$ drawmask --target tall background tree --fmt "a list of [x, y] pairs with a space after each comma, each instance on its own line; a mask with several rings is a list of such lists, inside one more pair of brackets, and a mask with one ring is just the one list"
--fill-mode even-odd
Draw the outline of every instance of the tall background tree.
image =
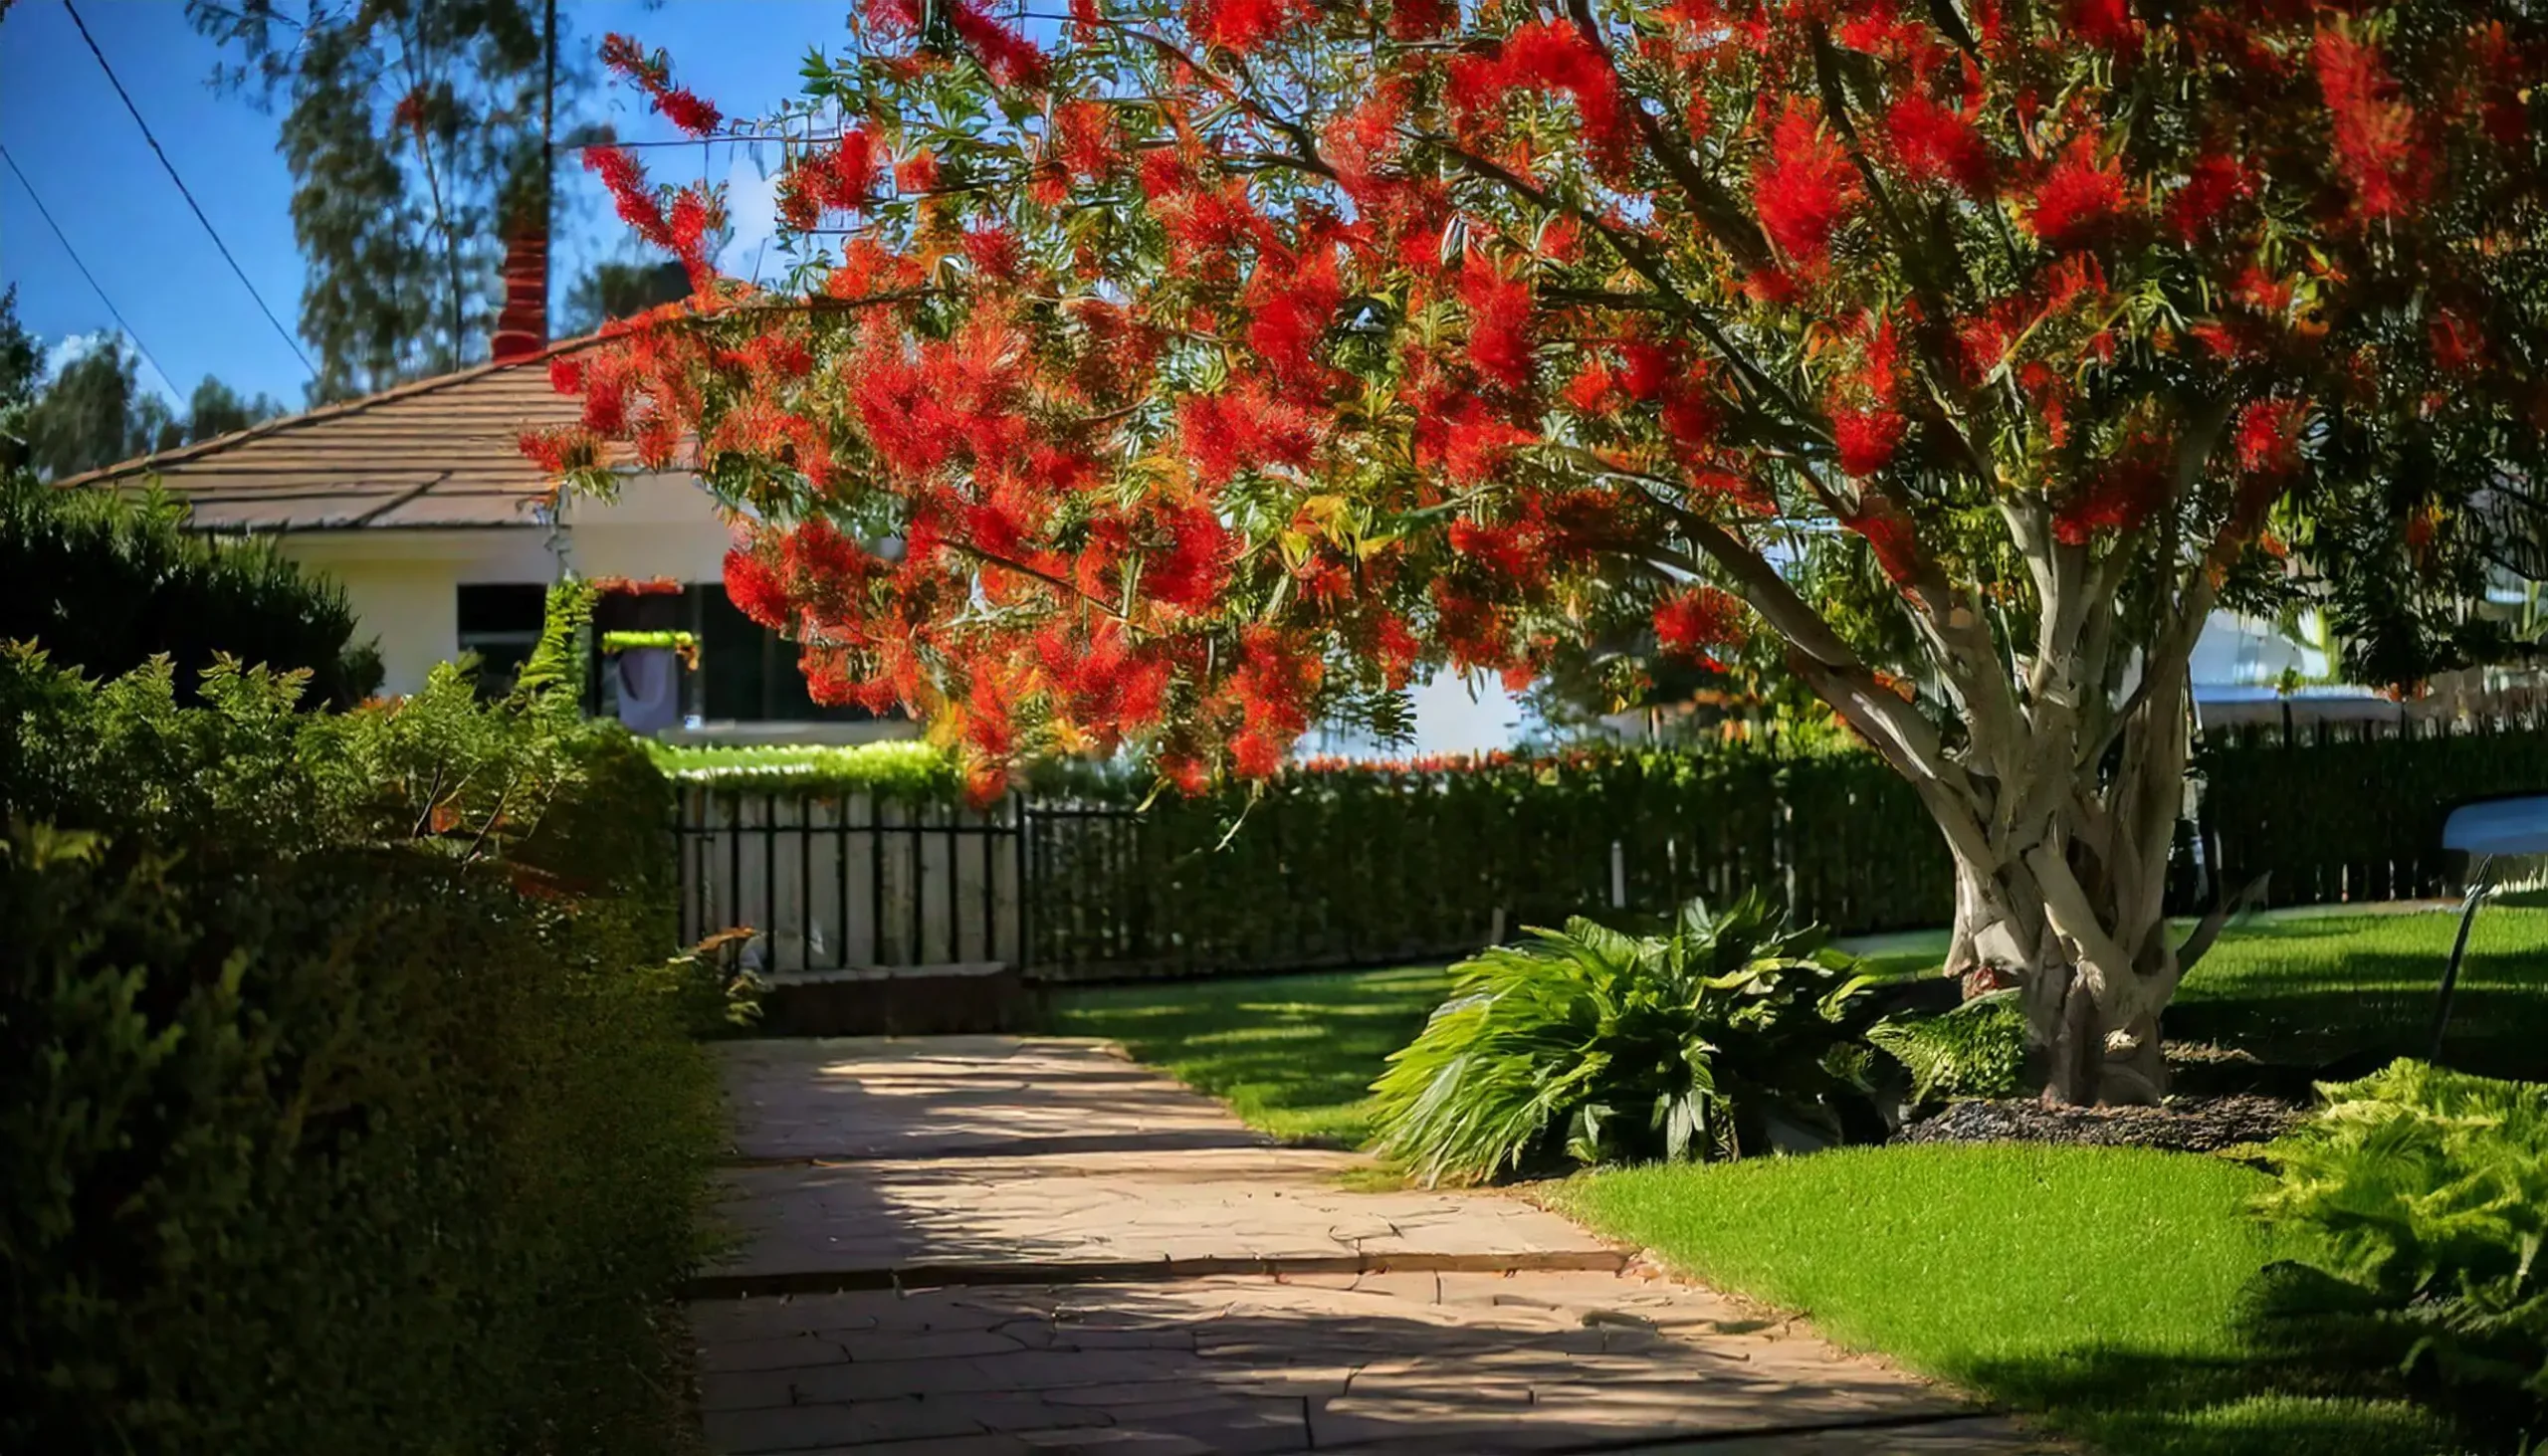
[[[2188, 657], [2215, 608], [2313, 597], [2334, 614], [2355, 674], [2404, 687], [2502, 645], [2469, 603], [2482, 583], [2490, 495], [2540, 474], [2548, 415], [2548, 17], [2515, 0], [2183, 7], [2119, 0], [1676, 0], [1675, 4], [1081, 0], [1049, 49], [974, 0], [878, 0], [861, 46], [808, 78], [853, 123], [791, 160], [780, 208], [810, 247], [799, 298], [717, 278], [706, 252], [717, 196], [652, 188], [631, 156], [593, 157], [635, 230], [686, 264], [698, 314], [557, 374], [585, 400], [585, 424], [525, 442], [554, 470], [600, 487], [602, 438], [667, 464], [692, 447], [709, 483], [762, 523], [727, 573], [744, 609], [797, 635], [818, 693], [911, 704], [968, 749], [986, 790], [1019, 753], [1140, 740], [1174, 782], [1270, 774], [1314, 716], [1367, 711], [1438, 664], [1531, 679], [1557, 642], [1636, 601], [1663, 652], [1692, 657], [1757, 634], [1919, 791], [1957, 860], [1956, 968], [2022, 986], [2036, 1071], [2055, 1100], [2147, 1101], [2163, 1091], [2160, 1015], [2208, 932], [2180, 946], [2161, 911], [2189, 749]], [[721, 118], [654, 58], [622, 48], [623, 71], [671, 117], [706, 134]]]
[[547, 137], [564, 132], [591, 76], [560, 21], [552, 65], [549, 34], [554, 9], [540, 0], [310, 0], [298, 6], [269, 0], [189, 0], [189, 15], [230, 56], [215, 84], [283, 110], [280, 144], [294, 178], [293, 220], [307, 270], [299, 329], [319, 355], [313, 400], [340, 399], [484, 358], [492, 319], [502, 301], [501, 265], [510, 229], [549, 214]]
[[102, 332], [46, 376], [44, 347], [18, 319], [14, 287], [0, 297], [0, 472], [29, 468], [42, 478], [57, 479], [151, 452], [194, 443], [250, 426], [284, 412], [280, 404], [265, 394], [244, 400], [230, 386], [207, 374], [192, 393], [187, 415], [180, 419], [160, 396], [141, 388], [138, 379], [139, 356], [119, 335]]

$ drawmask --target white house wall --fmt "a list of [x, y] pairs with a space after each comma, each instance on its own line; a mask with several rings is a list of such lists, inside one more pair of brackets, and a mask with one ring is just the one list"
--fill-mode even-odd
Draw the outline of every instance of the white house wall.
[[687, 583], [718, 583], [731, 536], [711, 498], [687, 475], [631, 476], [615, 502], [569, 499], [556, 531], [539, 525], [467, 529], [364, 528], [295, 532], [279, 537], [281, 552], [342, 583], [357, 620], [355, 641], [377, 638], [384, 668], [383, 692], [400, 695], [418, 690], [433, 667], [458, 656], [458, 587], [473, 584], [544, 584], [553, 582], [567, 566], [582, 576], [672, 577]]

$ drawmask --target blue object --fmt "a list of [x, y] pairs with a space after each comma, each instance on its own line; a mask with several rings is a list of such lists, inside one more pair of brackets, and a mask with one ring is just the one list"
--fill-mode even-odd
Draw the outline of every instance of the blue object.
[[2443, 848], [2478, 855], [2548, 855], [2548, 795], [2529, 795], [2470, 803], [2454, 810], [2444, 822], [2442, 840]]
[[2442, 980], [2432, 1036], [2431, 1060], [2440, 1063], [2456, 983], [2476, 912], [2491, 886], [2496, 856], [2548, 854], [2548, 795], [2527, 795], [2480, 801], [2460, 806], [2446, 817], [2442, 834], [2443, 849], [2468, 853], [2471, 860], [2461, 919]]

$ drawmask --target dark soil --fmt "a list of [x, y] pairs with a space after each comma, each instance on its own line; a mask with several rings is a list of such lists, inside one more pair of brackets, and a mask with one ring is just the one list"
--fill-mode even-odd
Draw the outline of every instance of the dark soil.
[[2288, 1130], [2303, 1110], [2291, 1102], [2250, 1094], [2216, 1097], [2177, 1097], [2158, 1108], [2050, 1108], [2032, 1100], [1963, 1101], [1902, 1130], [1899, 1141], [1918, 1143], [2037, 1142], [2079, 1145], [2144, 1146], [2178, 1151], [2209, 1152], [2269, 1142]]

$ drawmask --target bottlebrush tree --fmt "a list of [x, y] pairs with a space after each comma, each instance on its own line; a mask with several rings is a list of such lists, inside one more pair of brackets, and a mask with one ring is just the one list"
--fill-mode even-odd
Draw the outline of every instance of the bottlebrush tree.
[[[1177, 785], [1268, 774], [1322, 714], [1385, 717], [1409, 681], [1445, 667], [1525, 679], [1559, 646], [1644, 619], [1662, 651], [1698, 658], [1758, 634], [1922, 794], [1959, 866], [1954, 967], [2020, 985], [2048, 1097], [2135, 1102], [2163, 1090], [2159, 1019], [2188, 960], [2161, 917], [2189, 750], [2188, 655], [2216, 606], [2312, 597], [2337, 613], [2362, 675], [2403, 686], [2492, 646], [2467, 610], [2502, 504], [2538, 477], [2548, 407], [2548, 256], [2542, 231], [2548, 15], [2520, 0], [2207, 6], [2120, 0], [1676, 0], [1676, 4], [1074, 0], [1069, 15], [1019, 21], [972, 0], [873, 0], [843, 57], [808, 67], [816, 138], [791, 147], [777, 196], [803, 265], [786, 291], [719, 278], [704, 252], [719, 197], [651, 185], [625, 153], [588, 154], [634, 228], [690, 266], [697, 297], [557, 370], [585, 422], [525, 443], [566, 478], [605, 490], [613, 440], [652, 466], [695, 468], [744, 522], [727, 588], [745, 612], [796, 637], [818, 698], [908, 705], [965, 747], [983, 788], [1026, 752], [1136, 744]], [[722, 116], [631, 44], [611, 57], [679, 124], [714, 135]]]

